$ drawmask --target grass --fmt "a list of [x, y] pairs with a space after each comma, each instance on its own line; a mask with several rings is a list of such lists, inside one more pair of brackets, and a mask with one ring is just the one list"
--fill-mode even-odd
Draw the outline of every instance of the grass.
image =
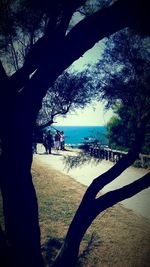
[[[130, 210], [124, 208], [121, 204], [118, 204], [99, 215], [89, 228], [85, 235], [81, 244], [79, 257], [77, 267], [136, 267], [150, 267], [150, 221], [147, 219], [136, 215]], [[34, 159], [32, 167], [33, 180], [37, 194], [39, 206], [39, 219], [41, 231], [41, 239], [42, 251], [44, 258], [46, 267], [50, 267], [64, 240], [69, 225], [72, 219], [86, 189], [86, 187], [68, 176], [51, 168], [46, 164], [41, 163], [39, 154]], [[0, 198], [0, 210], [2, 210], [2, 202]], [[3, 217], [0, 212], [0, 220], [3, 221]]]
[[[84, 267], [96, 267], [103, 266], [128, 267], [133, 266], [137, 267], [150, 266], [150, 255], [149, 251], [150, 237], [150, 224], [149, 220], [135, 214], [130, 210], [125, 209], [122, 205], [117, 204], [98, 216], [87, 231], [81, 244], [79, 260], [77, 266]], [[68, 176], [52, 169], [47, 165], [40, 162], [40, 155], [34, 159], [33, 166], [33, 180], [36, 188], [39, 204], [40, 224], [41, 228], [42, 246], [44, 258], [45, 258], [46, 266], [51, 266], [51, 263], [54, 259], [65, 237], [69, 225], [77, 208], [86, 189], [86, 187]]]

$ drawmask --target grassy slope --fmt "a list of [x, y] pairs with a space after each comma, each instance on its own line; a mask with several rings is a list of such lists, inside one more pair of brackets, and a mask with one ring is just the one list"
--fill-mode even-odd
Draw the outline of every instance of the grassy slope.
[[[141, 217], [137, 216], [130, 210], [125, 209], [119, 204], [118, 204], [99, 215], [88, 230], [81, 245], [81, 249], [78, 266], [95, 267], [104, 266], [127, 267], [133, 266], [136, 267], [150, 266], [150, 255], [149, 251], [150, 247], [150, 221]], [[69, 225], [74, 214], [86, 189], [86, 187], [72, 179], [70, 177], [52, 169], [48, 165], [39, 163], [37, 155], [34, 159], [32, 168], [33, 178], [37, 193], [38, 196], [42, 244], [42, 250], [47, 266], [50, 266], [53, 259], [62, 243]]]

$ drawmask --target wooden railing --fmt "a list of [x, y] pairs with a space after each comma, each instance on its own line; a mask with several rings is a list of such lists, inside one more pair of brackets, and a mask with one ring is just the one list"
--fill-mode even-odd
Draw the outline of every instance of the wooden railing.
[[[117, 150], [113, 150], [109, 148], [102, 148], [99, 146], [90, 146], [89, 144], [88, 150], [91, 156], [97, 157], [98, 158], [113, 161], [111, 162], [116, 162], [120, 159], [126, 154], [128, 153], [123, 151]], [[140, 154], [139, 155], [139, 159], [141, 162], [141, 167], [143, 167], [145, 166], [145, 162], [149, 162], [149, 167], [150, 165], [150, 155]]]
[[125, 152], [117, 150], [113, 150], [109, 148], [103, 148], [96, 146], [89, 146], [89, 151], [90, 155], [95, 157], [116, 162], [126, 154], [128, 153], [126, 152]]
[[145, 162], [149, 162], [149, 167], [150, 165], [150, 155], [141, 154], [140, 152], [139, 157], [141, 161], [141, 166], [144, 167], [145, 166]]

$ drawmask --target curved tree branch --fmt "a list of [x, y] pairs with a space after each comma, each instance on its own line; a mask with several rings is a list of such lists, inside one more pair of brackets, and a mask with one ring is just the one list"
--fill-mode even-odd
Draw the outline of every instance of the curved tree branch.
[[[39, 66], [46, 71], [48, 67], [49, 71], [47, 74], [45, 72], [44, 78], [47, 78], [49, 84], [48, 87], [61, 72], [77, 59], [85, 52], [93, 46], [97, 42], [103, 38], [119, 30], [128, 26], [132, 26], [138, 24], [142, 25], [143, 27], [147, 27], [143, 14], [143, 8], [141, 8], [141, 1], [138, 2], [134, 0], [130, 1], [127, 6], [127, 1], [123, 0], [118, 0], [115, 4], [109, 7], [99, 11], [92, 15], [79, 22], [67, 35], [63, 45], [62, 39], [58, 37], [58, 35], [53, 36], [53, 43], [51, 40], [51, 33], [48, 33], [41, 38], [33, 47], [29, 57], [27, 58], [26, 62], [22, 68], [10, 77], [10, 82], [14, 82], [16, 90], [20, 89], [28, 79], [30, 74]], [[53, 67], [55, 61], [61, 66], [57, 74], [55, 74], [55, 78], [53, 77], [48, 79], [47, 75], [49, 75], [50, 71]], [[147, 10], [147, 1], [142, 1], [143, 5], [142, 6]], [[68, 14], [68, 19], [67, 23], [69, 23], [69, 15], [71, 18], [71, 13]], [[63, 30], [66, 29], [66, 23], [63, 22], [64, 26]], [[64, 64], [59, 64], [62, 60]], [[45, 50], [46, 49], [47, 53], [43, 54]], [[42, 74], [40, 70], [38, 75]], [[76, 49], [74, 49], [74, 45], [76, 45]], [[42, 55], [41, 57], [38, 55]]]
[[62, 41], [65, 36], [69, 23], [74, 12], [79, 5], [79, 2], [84, 2], [84, 0], [82, 1], [75, 1], [77, 2], [73, 4], [69, 2], [65, 8], [64, 6], [64, 10], [62, 18], [60, 23], [57, 26], [57, 21], [56, 19], [58, 15], [58, 13], [56, 9], [53, 15], [53, 21], [52, 18], [51, 18], [47, 26], [45, 33], [45, 35], [40, 38], [31, 48], [27, 56], [26, 57], [25, 62], [22, 68], [21, 68], [15, 73], [10, 77], [10, 83], [12, 83], [13, 81], [14, 86], [13, 90], [17, 91], [24, 86], [24, 83], [28, 81], [29, 77], [29, 75], [33, 73], [47, 58], [47, 56], [49, 56], [49, 60], [53, 55], [53, 51], [58, 42], [62, 42]]
[[3, 66], [1, 60], [0, 63], [0, 82], [3, 86], [3, 83], [7, 81], [8, 79], [8, 77]]
[[[144, 176], [130, 184], [127, 185], [113, 191], [111, 191], [105, 194], [97, 199], [96, 200], [97, 211], [97, 215], [104, 210], [110, 207], [111, 207], [121, 201], [131, 197], [150, 186], [150, 172], [144, 175]], [[102, 206], [102, 210], [101, 208]]]
[[[144, 121], [139, 127], [134, 146], [132, 146], [132, 150], [114, 165], [113, 167], [103, 174], [94, 179], [90, 186], [87, 189], [72, 221], [69, 228], [63, 245], [59, 253], [56, 258], [56, 261], [54, 262], [54, 266], [57, 267], [63, 266], [64, 262], [66, 267], [74, 266], [76, 262], [79, 250], [80, 243], [86, 231], [96, 217], [103, 211], [117, 203], [136, 194], [142, 190], [150, 186], [150, 173], [148, 173], [143, 177], [134, 182], [123, 187], [107, 193], [97, 198], [96, 197], [97, 195], [104, 186], [108, 184], [116, 178], [128, 167], [133, 163], [139, 154], [142, 142], [138, 140], [139, 136], [143, 141], [142, 135], [143, 137], [146, 122]], [[78, 227], [80, 224], [80, 228]]]

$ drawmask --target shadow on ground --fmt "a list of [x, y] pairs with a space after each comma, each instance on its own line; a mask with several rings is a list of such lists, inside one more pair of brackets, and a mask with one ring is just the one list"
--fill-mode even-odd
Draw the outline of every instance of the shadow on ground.
[[53, 263], [56, 256], [63, 243], [63, 239], [59, 239], [55, 238], [51, 237], [53, 238], [50, 238], [46, 244], [45, 243], [43, 247], [42, 248], [42, 254], [44, 255], [45, 265], [45, 266], [49, 267], [52, 266], [52, 262]]
[[[48, 267], [52, 266], [53, 263], [57, 254], [61, 247], [64, 241], [61, 237], [60, 239], [54, 238], [52, 237], [42, 248], [42, 252], [44, 256], [45, 264], [46, 267]], [[85, 247], [81, 253], [80, 254], [77, 262], [76, 267], [81, 267], [86, 266], [86, 262], [88, 259], [92, 254], [93, 249], [101, 244], [101, 240], [94, 234], [96, 233], [92, 233], [92, 234], [89, 238]], [[98, 263], [97, 259], [95, 259], [94, 258], [96, 266]]]

